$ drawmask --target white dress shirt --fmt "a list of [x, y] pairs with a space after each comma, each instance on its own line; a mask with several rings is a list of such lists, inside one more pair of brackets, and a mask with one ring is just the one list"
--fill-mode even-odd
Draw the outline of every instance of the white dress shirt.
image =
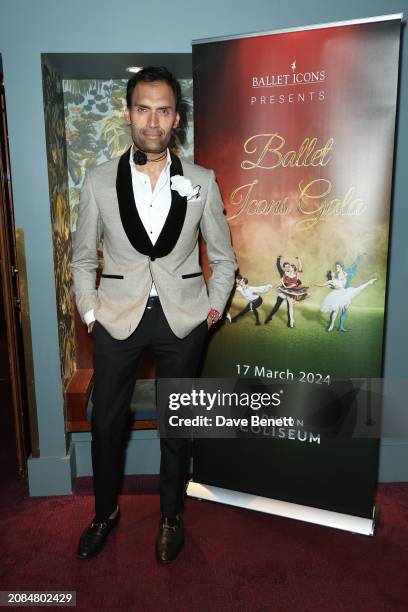
[[[167, 148], [167, 158], [166, 163], [156, 183], [154, 190], [152, 190], [151, 182], [148, 175], [138, 170], [133, 160], [133, 147], [129, 157], [129, 161], [131, 169], [132, 185], [137, 211], [145, 229], [153, 245], [155, 244], [159, 236], [167, 218], [171, 205], [170, 172], [171, 158], [169, 150]], [[88, 325], [95, 320], [93, 309], [85, 313], [84, 318], [85, 323]], [[149, 296], [157, 296], [157, 291], [153, 282]]]

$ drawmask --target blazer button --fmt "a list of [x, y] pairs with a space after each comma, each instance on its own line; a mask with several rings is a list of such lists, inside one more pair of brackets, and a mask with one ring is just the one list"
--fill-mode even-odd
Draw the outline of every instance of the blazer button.
[[150, 259], [152, 261], [156, 260], [155, 259], [155, 256], [151, 256]]

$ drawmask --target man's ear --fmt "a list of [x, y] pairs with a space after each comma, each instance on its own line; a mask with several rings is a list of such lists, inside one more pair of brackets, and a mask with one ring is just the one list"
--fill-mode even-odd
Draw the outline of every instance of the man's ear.
[[124, 117], [127, 124], [128, 125], [132, 124], [131, 123], [130, 116], [130, 112], [128, 107], [126, 107], [124, 113]]
[[180, 120], [180, 116], [179, 112], [176, 112], [176, 113], [173, 125], [173, 129], [177, 128], [179, 124]]

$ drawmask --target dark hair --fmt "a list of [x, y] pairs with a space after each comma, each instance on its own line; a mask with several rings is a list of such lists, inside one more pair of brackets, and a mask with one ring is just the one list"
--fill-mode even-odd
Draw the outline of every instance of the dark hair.
[[287, 265], [291, 265], [290, 262], [286, 261], [285, 261], [282, 266], [283, 267], [285, 267]]
[[332, 280], [333, 278], [332, 271], [328, 271], [326, 274], [326, 277], [328, 281]]
[[177, 79], [170, 73], [168, 69], [162, 66], [156, 67], [150, 66], [142, 69], [129, 79], [127, 86], [126, 101], [128, 107], [132, 106], [132, 95], [134, 89], [139, 82], [154, 82], [161, 81], [167, 83], [174, 93], [176, 111], [180, 111], [181, 95], [181, 88]]
[[248, 278], [244, 277], [242, 279], [245, 284], [248, 284]]
[[236, 280], [240, 280], [244, 277], [239, 273], [237, 273], [236, 276]]

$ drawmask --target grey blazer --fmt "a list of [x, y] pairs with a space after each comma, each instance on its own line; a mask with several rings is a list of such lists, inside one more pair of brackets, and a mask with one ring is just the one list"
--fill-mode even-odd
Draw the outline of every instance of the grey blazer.
[[[164, 313], [171, 328], [177, 337], [183, 338], [205, 320], [211, 307], [222, 313], [233, 286], [236, 266], [228, 225], [223, 212], [223, 205], [213, 172], [180, 159], [172, 153], [171, 176], [183, 175], [190, 180], [193, 187], [200, 185], [199, 196], [188, 200], [173, 189], [170, 211], [155, 246], [151, 243], [138, 214], [134, 199], [129, 161], [130, 148], [124, 155], [88, 170], [81, 192], [77, 228], [74, 236], [72, 266], [76, 303], [82, 319], [87, 311], [94, 309], [95, 317], [115, 339], [125, 339], [135, 330], [141, 319], [154, 281]], [[205, 240], [208, 259], [212, 272], [207, 288], [199, 263], [199, 249], [198, 240], [200, 231]], [[103, 236], [104, 263], [99, 288], [95, 288], [96, 270], [98, 266], [97, 248]]]

